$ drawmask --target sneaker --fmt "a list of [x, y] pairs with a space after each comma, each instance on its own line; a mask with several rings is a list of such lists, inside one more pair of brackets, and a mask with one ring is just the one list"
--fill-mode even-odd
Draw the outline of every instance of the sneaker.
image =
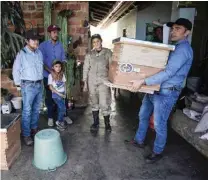
[[49, 118], [48, 121], [48, 126], [52, 127], [53, 125], [54, 127], [54, 123], [52, 118]]
[[68, 125], [69, 123], [69, 125], [73, 123], [73, 122], [67, 115], [65, 118], [64, 116], [64, 120]]
[[62, 129], [66, 129], [67, 127], [66, 123], [64, 122], [62, 122], [56, 121], [57, 128]]
[[90, 128], [91, 131], [98, 131], [99, 127], [99, 124], [92, 124]]
[[32, 146], [34, 142], [30, 136], [25, 136], [24, 138], [23, 136], [24, 143], [28, 146]]
[[156, 162], [160, 160], [163, 156], [162, 154], [151, 153], [151, 154], [146, 157], [146, 163], [151, 164]]
[[135, 147], [144, 148], [145, 148], [145, 144], [143, 143], [138, 143], [134, 140], [124, 140], [124, 143], [135, 146]]

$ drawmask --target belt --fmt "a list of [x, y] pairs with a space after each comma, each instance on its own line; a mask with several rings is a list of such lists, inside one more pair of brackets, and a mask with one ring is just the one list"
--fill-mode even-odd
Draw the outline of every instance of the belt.
[[22, 80], [23, 83], [41, 83], [43, 81], [41, 80], [33, 81], [29, 80]]
[[163, 88], [161, 89], [166, 89], [172, 91], [180, 91], [180, 89], [176, 87], [166, 87], [168, 88]]

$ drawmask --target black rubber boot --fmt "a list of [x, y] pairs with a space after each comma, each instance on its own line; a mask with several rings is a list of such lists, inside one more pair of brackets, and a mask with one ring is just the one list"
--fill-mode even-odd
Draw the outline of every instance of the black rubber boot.
[[95, 122], [91, 125], [90, 130], [95, 131], [97, 131], [99, 127], [99, 111], [92, 111], [93, 117], [93, 121]]
[[105, 128], [105, 130], [111, 132], [112, 130], [110, 124], [110, 115], [106, 116], [104, 116]]

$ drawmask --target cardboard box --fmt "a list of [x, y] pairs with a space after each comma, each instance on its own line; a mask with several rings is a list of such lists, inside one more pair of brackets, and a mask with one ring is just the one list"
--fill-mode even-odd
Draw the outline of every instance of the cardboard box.
[[12, 165], [16, 160], [19, 156], [21, 152], [21, 143], [20, 141], [16, 141], [15, 143], [10, 146], [10, 148], [2, 150], [1, 148], [0, 154], [1, 158], [0, 167], [1, 170], [8, 170], [10, 169]]
[[10, 147], [14, 142], [19, 141], [20, 141], [20, 136], [21, 130], [20, 125], [21, 127], [20, 123], [20, 119], [21, 118], [17, 119], [11, 123], [12, 124], [7, 127], [3, 128], [2, 127], [0, 131], [1, 141], [1, 149], [6, 149]]
[[[109, 80], [115, 84], [126, 86], [131, 86], [131, 85], [130, 81], [133, 80], [139, 79], [143, 79], [153, 75], [161, 71], [162, 69], [155, 68], [144, 66], [137, 65], [133, 65], [126, 63], [127, 64], [120, 63], [116, 61], [112, 61], [109, 68]], [[159, 90], [159, 86], [155, 86], [154, 85], [153, 90]], [[132, 72], [128, 72], [131, 67], [133, 70]]]
[[[113, 40], [114, 47], [112, 61], [109, 67], [109, 81], [113, 84], [111, 87], [126, 89], [131, 85], [130, 80], [144, 79], [158, 73], [164, 69], [166, 65], [168, 60], [169, 52], [175, 49], [175, 46], [158, 43], [153, 43], [151, 42], [132, 39], [122, 37], [117, 39]], [[140, 92], [144, 92], [153, 94], [155, 91], [159, 91], [161, 85], [156, 85], [152, 86], [142, 86]], [[105, 84], [109, 84], [107, 81]]]
[[0, 131], [1, 143], [1, 150], [0, 154], [1, 158], [0, 165], [1, 163], [1, 170], [8, 170], [18, 157], [21, 151], [21, 146], [20, 135], [21, 131], [20, 126], [20, 115], [18, 114], [13, 113], [11, 114], [5, 114], [1, 116], [1, 127]]
[[114, 47], [112, 60], [114, 61], [118, 61], [121, 63], [128, 63], [136, 65], [152, 67], [163, 69], [164, 69], [166, 65], [168, 60], [169, 52], [175, 50], [175, 46], [171, 45], [161, 44], [163, 43], [157, 43], [146, 41], [137, 40], [128, 38], [121, 37], [114, 40], [113, 41]]

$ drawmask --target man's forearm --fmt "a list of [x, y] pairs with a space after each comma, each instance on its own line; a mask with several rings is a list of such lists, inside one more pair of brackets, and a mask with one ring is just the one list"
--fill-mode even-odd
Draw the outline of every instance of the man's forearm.
[[51, 73], [51, 70], [47, 67], [49, 66], [44, 65], [44, 69], [50, 73]]

